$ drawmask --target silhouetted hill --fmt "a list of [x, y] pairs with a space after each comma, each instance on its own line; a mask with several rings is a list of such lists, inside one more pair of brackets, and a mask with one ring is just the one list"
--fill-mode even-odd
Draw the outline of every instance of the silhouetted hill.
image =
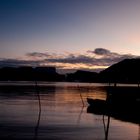
[[56, 72], [56, 68], [54, 67], [38, 67], [34, 68], [30, 67], [20, 67], [16, 68], [10, 67], [5, 67], [0, 69], [0, 80], [3, 81], [35, 81], [33, 80], [42, 81], [63, 81], [65, 77], [64, 75], [61, 75]]
[[65, 80], [69, 81], [73, 81], [76, 82], [74, 81], [79, 82], [97, 82], [97, 79], [98, 73], [94, 72], [85, 71], [79, 70], [74, 73], [71, 73], [67, 74], [67, 79]]
[[33, 80], [41, 81], [61, 81], [80, 82], [107, 82], [112, 83], [110, 82], [117, 83], [140, 83], [140, 59], [126, 59], [116, 64], [115, 64], [104, 70], [99, 73], [86, 71], [80, 70], [78, 70], [74, 73], [68, 73], [65, 78], [65, 75], [58, 74], [55, 67], [34, 67], [36, 68], [30, 67], [20, 67], [16, 68], [10, 67], [6, 67], [0, 68], [0, 81], [35, 81]]
[[112, 82], [129, 83], [139, 83], [140, 81], [140, 59], [126, 59], [118, 63], [113, 65], [106, 69], [100, 72], [99, 77], [100, 81], [105, 82]]

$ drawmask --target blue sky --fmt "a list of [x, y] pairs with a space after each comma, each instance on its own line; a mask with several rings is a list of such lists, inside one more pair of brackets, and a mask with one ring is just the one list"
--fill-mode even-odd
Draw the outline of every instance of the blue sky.
[[[70, 56], [74, 56], [74, 58], [78, 58], [82, 55], [94, 59], [98, 59], [103, 58], [103, 56], [87, 52], [93, 52], [101, 48], [108, 51], [112, 54], [117, 54], [123, 56], [139, 56], [140, 52], [140, 20], [139, 16], [140, 12], [140, 0], [0, 0], [0, 15], [1, 19], [0, 24], [0, 57], [3, 64], [7, 59], [16, 60], [38, 61], [46, 59], [64, 59], [63, 62], [52, 62], [47, 65], [60, 66], [63, 70], [64, 65], [70, 68], [70, 69], [74, 68], [71, 63], [64, 63], [65, 59], [70, 57]], [[93, 69], [97, 66], [93, 63], [90, 65], [83, 65], [81, 61], [80, 63], [75, 64], [77, 65], [76, 69], [88, 68]], [[27, 55], [29, 54], [36, 54], [42, 54], [42, 57], [32, 56]], [[107, 66], [101, 62], [102, 68], [104, 68]], [[110, 59], [113, 59], [111, 54]], [[108, 66], [112, 64], [111, 62]]]

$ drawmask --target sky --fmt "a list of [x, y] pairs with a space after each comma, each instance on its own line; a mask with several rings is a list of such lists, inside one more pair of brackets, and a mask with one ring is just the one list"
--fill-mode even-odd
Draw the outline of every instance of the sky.
[[0, 0], [0, 67], [7, 66], [20, 66], [24, 65], [39, 66], [54, 66], [61, 72], [80, 69], [94, 71], [99, 71], [106, 68], [111, 65], [127, 58], [134, 58], [140, 56], [140, 0]]

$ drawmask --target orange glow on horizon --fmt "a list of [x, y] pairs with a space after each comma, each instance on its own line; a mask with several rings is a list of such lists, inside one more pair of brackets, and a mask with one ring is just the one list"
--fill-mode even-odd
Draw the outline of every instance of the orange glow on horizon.
[[80, 63], [75, 64], [65, 63], [45, 63], [41, 65], [44, 66], [49, 66], [47, 65], [52, 66], [50, 65], [63, 69], [87, 69], [91, 70], [98, 69], [103, 69], [108, 68], [108, 66], [104, 66], [90, 65], [90, 66], [87, 64], [88, 65]]

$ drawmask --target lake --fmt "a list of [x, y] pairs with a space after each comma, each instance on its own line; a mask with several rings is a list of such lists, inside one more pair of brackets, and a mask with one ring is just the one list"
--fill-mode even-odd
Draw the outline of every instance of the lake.
[[124, 121], [110, 117], [108, 128], [108, 132], [106, 134], [106, 127], [108, 123], [108, 116], [106, 116], [100, 115], [92, 113], [87, 113], [88, 104], [86, 100], [88, 96], [89, 97], [95, 99], [99, 99], [106, 100], [107, 94], [105, 88], [106, 84], [86, 83], [69, 83], [63, 82], [59, 83], [49, 82], [37, 82], [38, 86], [35, 86], [35, 83], [29, 82], [18, 82], [13, 83], [1, 83], [0, 94], [0, 140], [8, 139], [17, 140], [23, 139], [48, 140], [102, 140], [106, 139], [111, 140], [140, 140], [140, 124]]

